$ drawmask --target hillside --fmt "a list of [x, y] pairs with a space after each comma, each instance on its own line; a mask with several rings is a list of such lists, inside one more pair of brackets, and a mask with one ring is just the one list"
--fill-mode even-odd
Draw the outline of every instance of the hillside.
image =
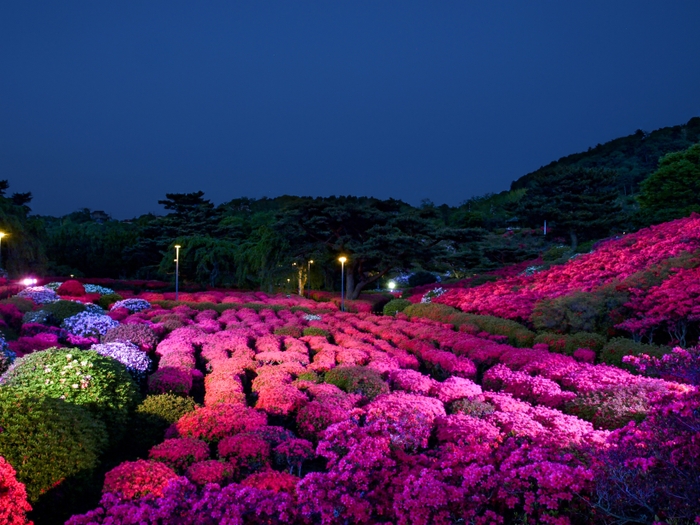
[[569, 155], [540, 168], [517, 179], [511, 185], [511, 190], [528, 188], [532, 180], [540, 174], [548, 173], [563, 167], [604, 168], [617, 171], [619, 176], [618, 183], [620, 192], [626, 195], [637, 192], [641, 181], [656, 170], [660, 158], [669, 153], [683, 150], [700, 141], [700, 117], [693, 117], [686, 124], [662, 128], [648, 133], [639, 129], [633, 134], [612, 140], [588, 149], [588, 151]]

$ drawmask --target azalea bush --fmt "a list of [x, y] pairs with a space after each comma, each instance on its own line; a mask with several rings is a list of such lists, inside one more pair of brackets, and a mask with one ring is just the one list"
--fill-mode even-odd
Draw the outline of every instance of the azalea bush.
[[121, 324], [110, 329], [102, 336], [101, 340], [103, 343], [118, 342], [126, 342], [133, 343], [145, 352], [152, 352], [155, 348], [159, 340], [158, 337], [152, 328], [144, 324]]
[[117, 443], [124, 434], [130, 411], [137, 405], [140, 396], [138, 387], [128, 372], [125, 366], [112, 358], [101, 355], [94, 351], [83, 351], [76, 349], [58, 349], [54, 348], [33, 353], [17, 360], [13, 367], [3, 375], [0, 382], [29, 396], [42, 396], [64, 400], [68, 403], [84, 407], [106, 424], [112, 443]]
[[110, 357], [123, 364], [127, 370], [137, 382], [143, 381], [152, 365], [151, 359], [136, 345], [129, 342], [109, 342], [100, 344], [93, 344], [89, 349], [103, 356]]
[[30, 300], [36, 304], [44, 304], [58, 301], [60, 298], [55, 291], [45, 287], [39, 286], [32, 287], [28, 287], [18, 293], [17, 297]]
[[36, 502], [40, 495], [59, 485], [67, 478], [92, 471], [98, 466], [100, 456], [106, 449], [108, 437], [104, 424], [82, 407], [51, 397], [32, 395], [25, 391], [4, 385], [0, 389], [0, 453], [17, 471], [17, 479], [25, 485], [29, 502]]
[[7, 525], [26, 525], [30, 523], [27, 519], [26, 515], [32, 508], [28, 502], [25, 486], [16, 480], [16, 470], [0, 455], [0, 523]]
[[65, 318], [62, 322], [60, 326], [72, 334], [86, 338], [91, 338], [98, 339], [111, 329], [118, 326], [119, 322], [106, 315], [98, 313], [84, 311], [75, 315]]

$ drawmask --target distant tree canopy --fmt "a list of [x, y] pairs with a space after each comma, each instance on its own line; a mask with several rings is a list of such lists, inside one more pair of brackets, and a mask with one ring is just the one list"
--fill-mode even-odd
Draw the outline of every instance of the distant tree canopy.
[[525, 195], [519, 202], [516, 212], [519, 218], [530, 226], [538, 226], [546, 220], [557, 230], [570, 236], [573, 251], [575, 251], [579, 239], [590, 239], [606, 235], [619, 221], [620, 206], [617, 201], [618, 193], [614, 186], [616, 175], [614, 171], [598, 169], [571, 168], [539, 174]]
[[[167, 213], [162, 216], [150, 214], [124, 221], [114, 220], [105, 212], [83, 209], [59, 218], [31, 216], [31, 193], [15, 193], [8, 197], [9, 182], [0, 180], [0, 230], [8, 234], [2, 241], [2, 264], [12, 273], [31, 271], [59, 275], [75, 274], [98, 277], [173, 279], [175, 244], [180, 244], [180, 276], [183, 281], [211, 286], [291, 290], [310, 280], [313, 286], [337, 291], [340, 287], [340, 254], [345, 255], [349, 299], [378, 285], [393, 272], [439, 272], [457, 278], [536, 258], [568, 235], [575, 250], [578, 241], [595, 240], [609, 235], [615, 228], [650, 224], [700, 211], [700, 176], [698, 170], [700, 118], [693, 118], [685, 125], [622, 137], [579, 154], [567, 156], [513, 182], [512, 190], [470, 198], [457, 207], [434, 204], [426, 199], [417, 207], [398, 200], [361, 197], [312, 197], [237, 198], [216, 206], [202, 192], [168, 193], [159, 202]], [[544, 219], [554, 235], [542, 236]], [[637, 199], [640, 180], [654, 172], [642, 185]]]
[[0, 268], [6, 269], [12, 273], [27, 271], [39, 272], [44, 270], [47, 262], [43, 243], [43, 222], [39, 219], [28, 216], [30, 209], [28, 205], [31, 201], [32, 197], [31, 193], [16, 193], [9, 197], [4, 196], [10, 185], [7, 180], [0, 180], [0, 230], [4, 235], [0, 243]]
[[566, 168], [610, 169], [616, 172], [615, 186], [622, 195], [635, 194], [639, 192], [641, 182], [658, 168], [659, 159], [668, 153], [682, 151], [700, 141], [700, 117], [694, 117], [683, 125], [662, 128], [648, 133], [638, 129], [634, 134], [612, 140], [604, 144], [590, 148], [585, 152], [568, 155], [514, 181], [511, 185], [511, 190], [529, 188], [538, 176]]
[[643, 182], [641, 186], [641, 191], [637, 198], [640, 204], [643, 217], [650, 223], [662, 222], [686, 216], [693, 212], [700, 212], [700, 142], [684, 151], [668, 154], [660, 160], [658, 170]]

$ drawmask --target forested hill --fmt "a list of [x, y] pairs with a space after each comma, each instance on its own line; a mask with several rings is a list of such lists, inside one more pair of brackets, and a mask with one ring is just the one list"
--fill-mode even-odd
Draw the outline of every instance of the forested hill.
[[521, 177], [511, 184], [511, 190], [530, 188], [535, 177], [541, 174], [547, 175], [556, 170], [565, 167], [588, 168], [601, 168], [615, 170], [617, 174], [619, 190], [623, 195], [638, 193], [640, 182], [657, 169], [659, 159], [669, 153], [683, 150], [700, 141], [700, 117], [693, 117], [684, 125], [661, 128], [650, 133], [640, 130], [631, 135], [615, 139], [603, 144], [599, 144], [585, 152], [568, 155]]

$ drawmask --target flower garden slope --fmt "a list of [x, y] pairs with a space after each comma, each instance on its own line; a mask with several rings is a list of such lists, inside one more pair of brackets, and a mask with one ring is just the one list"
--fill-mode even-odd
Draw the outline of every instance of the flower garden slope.
[[694, 252], [700, 248], [700, 215], [695, 214], [690, 217], [644, 229], [621, 238], [605, 242], [592, 253], [583, 255], [565, 264], [531, 275], [522, 275], [464, 290], [453, 289], [433, 300], [459, 308], [464, 311], [513, 319], [528, 320], [536, 302], [544, 298], [554, 298], [576, 290], [588, 291], [616, 279], [620, 280], [672, 257], [688, 252]]

